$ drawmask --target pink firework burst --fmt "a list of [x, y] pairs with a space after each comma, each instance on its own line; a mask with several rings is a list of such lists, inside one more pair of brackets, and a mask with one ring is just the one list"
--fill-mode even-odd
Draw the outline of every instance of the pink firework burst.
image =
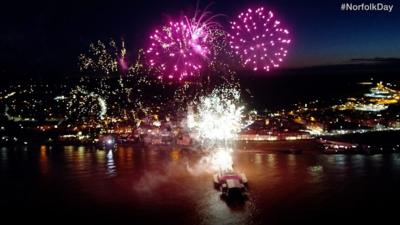
[[204, 14], [198, 18], [195, 17], [190, 20], [186, 17], [178, 22], [170, 22], [160, 29], [156, 29], [154, 33], [150, 37], [150, 44], [146, 51], [148, 64], [153, 68], [155, 68], [159, 74], [159, 78], [163, 78], [183, 80], [187, 77], [197, 75], [203, 69], [204, 65], [211, 53], [210, 48], [211, 41], [210, 34], [210, 30], [209, 26], [212, 24], [211, 19], [204, 20]]
[[282, 26], [279, 20], [275, 19], [273, 12], [265, 10], [262, 6], [254, 10], [250, 8], [247, 10], [239, 14], [236, 21], [231, 21], [231, 28], [229, 36], [230, 40], [230, 46], [241, 59], [245, 67], [251, 68], [255, 71], [261, 70], [268, 71], [272, 68], [279, 67], [280, 64], [287, 55], [287, 47], [290, 45], [291, 41], [288, 30]]

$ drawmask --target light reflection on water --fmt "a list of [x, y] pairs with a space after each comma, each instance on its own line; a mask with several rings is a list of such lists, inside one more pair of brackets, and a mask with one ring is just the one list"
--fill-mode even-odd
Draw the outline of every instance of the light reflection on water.
[[[212, 174], [192, 174], [187, 171], [187, 163], [194, 163], [201, 158], [199, 154], [180, 149], [152, 148], [133, 146], [122, 146], [115, 150], [104, 151], [93, 148], [68, 146], [52, 149], [46, 146], [41, 146], [34, 148], [0, 148], [1, 197], [2, 201], [1, 206], [11, 210], [23, 205], [33, 210], [38, 208], [51, 210], [51, 204], [66, 211], [79, 209], [86, 212], [79, 217], [92, 217], [95, 213], [100, 221], [106, 214], [108, 219], [115, 220], [120, 218], [157, 223], [174, 220], [179, 224], [276, 224], [290, 222], [296, 218], [300, 221], [311, 221], [316, 215], [329, 216], [331, 210], [343, 210], [358, 209], [352, 213], [364, 210], [373, 210], [376, 204], [394, 201], [392, 196], [397, 196], [396, 191], [399, 187], [400, 158], [398, 154], [384, 155], [322, 155], [314, 152], [296, 155], [257, 151], [251, 152], [239, 151], [234, 154], [235, 169], [246, 173], [249, 180], [249, 200], [239, 205], [232, 206], [221, 199], [220, 194], [212, 185]], [[375, 205], [368, 205], [367, 201], [373, 201]], [[19, 198], [19, 193], [25, 193], [23, 198]], [[375, 193], [380, 193], [378, 198]]]
[[107, 154], [107, 174], [110, 178], [111, 177], [118, 175], [116, 173], [116, 168], [114, 162], [113, 154], [113, 150], [109, 150]]
[[6, 163], [8, 158], [7, 149], [6, 147], [1, 147], [0, 150], [1, 153], [0, 156], [3, 163]]
[[48, 173], [49, 169], [49, 165], [47, 153], [47, 146], [43, 145], [40, 148], [40, 161], [39, 159], [40, 165], [40, 169], [41, 173], [46, 174]]

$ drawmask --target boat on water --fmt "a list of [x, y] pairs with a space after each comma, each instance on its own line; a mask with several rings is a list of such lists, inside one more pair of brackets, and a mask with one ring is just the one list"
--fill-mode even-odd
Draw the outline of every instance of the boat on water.
[[248, 181], [246, 176], [244, 173], [240, 173], [232, 170], [228, 171], [222, 171], [215, 174], [213, 178], [214, 182], [214, 186], [221, 191], [223, 196], [228, 198], [243, 197], [246, 195], [247, 191], [247, 187]]
[[329, 154], [348, 153], [355, 153], [359, 152], [360, 147], [359, 144], [347, 142], [340, 141], [326, 140], [320, 139], [319, 141], [322, 145], [323, 154], [324, 153]]

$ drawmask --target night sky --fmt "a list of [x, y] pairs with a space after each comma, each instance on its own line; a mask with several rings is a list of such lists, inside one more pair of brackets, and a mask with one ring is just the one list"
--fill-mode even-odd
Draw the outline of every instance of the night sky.
[[[89, 43], [98, 40], [118, 39], [123, 38], [127, 44], [128, 51], [135, 52], [146, 44], [147, 38], [154, 27], [162, 24], [171, 18], [185, 14], [191, 16], [196, 6], [196, 0], [177, 0], [159, 1], [149, 0], [121, 1], [116, 0], [103, 3], [95, 1], [85, 3], [69, 1], [16, 1], [3, 3], [0, 12], [1, 31], [0, 36], [0, 67], [2, 77], [15, 75], [33, 77], [43, 74], [50, 73], [59, 76], [75, 73], [77, 69], [77, 56], [88, 48]], [[219, 18], [221, 23], [225, 23], [244, 8], [256, 6], [264, 6], [273, 10], [276, 14], [292, 33], [293, 44], [289, 50], [289, 55], [286, 61], [282, 66], [286, 68], [295, 68], [319, 65], [329, 65], [349, 63], [351, 59], [396, 58], [400, 58], [400, 2], [383, 0], [377, 2], [388, 4], [394, 4], [393, 12], [362, 12], [340, 11], [341, 3], [348, 2], [355, 3], [364, 1], [347, 0], [337, 1], [296, 1], [278, 0], [262, 1], [240, 0], [230, 1], [214, 0], [211, 9], [214, 13], [225, 14]], [[199, 5], [203, 7], [211, 2], [202, 0]]]

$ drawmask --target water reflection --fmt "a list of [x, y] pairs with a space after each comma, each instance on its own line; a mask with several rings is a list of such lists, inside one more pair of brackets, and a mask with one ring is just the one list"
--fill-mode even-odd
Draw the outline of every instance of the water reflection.
[[113, 155], [113, 150], [109, 150], [107, 154], [107, 175], [110, 177], [116, 176], [116, 172], [114, 160]]
[[[35, 211], [37, 203], [34, 196], [41, 196], [42, 210], [48, 210], [55, 205], [62, 210], [85, 211], [90, 218], [101, 215], [91, 208], [94, 205], [103, 211], [110, 211], [110, 218], [126, 218], [141, 221], [150, 221], [156, 224], [168, 221], [176, 221], [180, 224], [275, 224], [292, 215], [305, 219], [314, 217], [306, 209], [312, 210], [316, 214], [331, 210], [338, 210], [346, 206], [345, 202], [352, 202], [355, 208], [366, 210], [373, 206], [366, 204], [358, 204], [359, 200], [378, 192], [380, 197], [373, 200], [377, 202], [393, 202], [392, 197], [397, 194], [394, 190], [399, 189], [400, 155], [328, 155], [312, 154], [292, 155], [263, 152], [238, 152], [234, 154], [235, 168], [246, 173], [249, 180], [249, 199], [239, 204], [223, 201], [218, 190], [213, 189], [212, 174], [206, 173], [192, 174], [187, 171], [187, 163], [195, 164], [201, 157], [196, 153], [179, 149], [148, 148], [137, 146], [121, 146], [111, 152], [93, 148], [68, 146], [51, 150], [46, 145], [34, 148], [13, 150], [6, 148], [0, 148], [0, 172], [7, 172], [7, 177], [1, 177], [2, 188], [7, 187], [7, 182], [11, 183], [6, 191], [0, 196], [3, 201], [26, 205]], [[24, 198], [16, 198], [17, 193], [26, 193]], [[49, 181], [44, 186], [43, 181]]]
[[47, 146], [43, 145], [40, 148], [40, 157], [39, 161], [40, 165], [40, 169], [41, 173], [46, 174], [49, 172], [49, 165], [47, 153]]
[[272, 168], [276, 167], [275, 166], [276, 160], [276, 154], [269, 154], [267, 155], [267, 159], [268, 165]]
[[170, 157], [173, 163], [174, 162], [178, 162], [180, 157], [180, 150], [176, 149], [172, 150], [170, 153]]
[[97, 150], [95, 151], [96, 157], [96, 163], [99, 165], [103, 165], [105, 164], [106, 152], [107, 151], [101, 150]]
[[1, 155], [0, 153], [2, 163], [7, 163], [8, 157], [8, 152], [7, 154], [8, 149], [6, 147], [2, 147], [1, 146], [0, 151]]
[[296, 165], [296, 161], [298, 157], [298, 156], [291, 154], [290, 153], [287, 157], [288, 165], [291, 167], [295, 167]]
[[324, 170], [322, 165], [316, 165], [308, 167], [308, 172], [311, 176], [310, 182], [313, 183], [318, 183], [322, 181], [321, 179], [323, 178]]
[[204, 201], [203, 204], [199, 205], [198, 209], [201, 216], [201, 224], [209, 225], [218, 224], [251, 224], [252, 218], [252, 206], [250, 201], [244, 201], [239, 204], [232, 204], [221, 199], [220, 193], [211, 192], [207, 194], [207, 201]]
[[133, 147], [129, 146], [126, 147], [122, 146], [118, 148], [118, 149], [114, 154], [118, 163], [119, 164], [115, 164], [115, 169], [122, 172], [129, 171], [134, 169], [135, 163], [134, 158], [135, 150]]
[[259, 153], [255, 153], [254, 158], [255, 156], [254, 162], [257, 164], [262, 164], [263, 160], [263, 155]]
[[392, 161], [391, 165], [392, 164], [398, 171], [400, 168], [400, 155], [398, 154], [397, 154], [393, 157], [391, 157]]
[[8, 149], [5, 147], [1, 147], [0, 150], [0, 166], [1, 170], [7, 170], [8, 158], [8, 152], [7, 154]]

